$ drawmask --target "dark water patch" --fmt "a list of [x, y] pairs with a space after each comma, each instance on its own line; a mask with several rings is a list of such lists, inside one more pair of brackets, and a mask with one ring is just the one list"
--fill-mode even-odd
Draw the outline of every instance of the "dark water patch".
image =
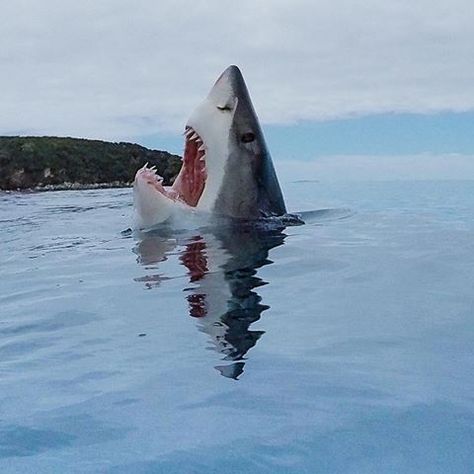
[[95, 212], [98, 210], [115, 210], [131, 208], [133, 205], [130, 203], [123, 204], [123, 203], [118, 204], [111, 202], [109, 203], [97, 203], [93, 205], [89, 206], [66, 205], [60, 206], [52, 206], [47, 208], [44, 212], [50, 214], [56, 215], [58, 214], [65, 215], [79, 213]]
[[0, 458], [19, 457], [32, 456], [42, 452], [66, 447], [74, 443], [76, 436], [56, 430], [48, 430], [15, 425], [0, 426]]
[[29, 251], [35, 252], [36, 251], [60, 251], [70, 249], [88, 244], [92, 247], [96, 247], [97, 242], [85, 237], [79, 236], [58, 236], [53, 238], [47, 243], [43, 243], [29, 248]]
[[50, 347], [54, 341], [50, 338], [39, 338], [33, 341], [8, 342], [0, 345], [0, 359], [4, 362], [14, 359], [20, 356], [25, 355], [32, 354], [42, 349]]
[[58, 313], [50, 318], [41, 318], [29, 323], [21, 323], [17, 324], [10, 322], [6, 327], [5, 324], [0, 325], [0, 336], [8, 336], [23, 335], [31, 333], [39, 334], [59, 331], [87, 324], [97, 319], [94, 314], [73, 311], [71, 312], [66, 312]]

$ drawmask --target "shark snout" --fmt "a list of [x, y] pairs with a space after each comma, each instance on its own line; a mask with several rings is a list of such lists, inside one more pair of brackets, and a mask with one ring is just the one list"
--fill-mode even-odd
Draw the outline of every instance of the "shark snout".
[[243, 80], [243, 77], [241, 72], [239, 68], [235, 65], [231, 65], [225, 69], [216, 81], [215, 84], [216, 85], [219, 83], [226, 83], [231, 84], [239, 80]]
[[219, 77], [208, 95], [208, 99], [212, 101], [219, 110], [224, 111], [230, 111], [234, 110], [240, 98], [247, 97], [248, 94], [242, 74], [239, 68], [235, 65], [231, 65]]

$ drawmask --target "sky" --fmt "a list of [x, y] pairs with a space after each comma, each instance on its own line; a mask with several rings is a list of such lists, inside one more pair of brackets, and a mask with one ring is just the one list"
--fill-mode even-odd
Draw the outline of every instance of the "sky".
[[[207, 93], [217, 77], [230, 64], [238, 64], [245, 77], [275, 161], [333, 162], [352, 163], [379, 159], [381, 170], [388, 157], [406, 163], [406, 157], [419, 157], [421, 162], [439, 163], [439, 175], [474, 176], [474, 166], [467, 157], [474, 156], [474, 67], [472, 49], [474, 42], [474, 3], [470, 0], [291, 0], [190, 1], [114, 0], [8, 0], [2, 4], [0, 20], [0, 134], [70, 136], [134, 142], [179, 153], [182, 148], [181, 131], [191, 111]], [[413, 167], [416, 176], [424, 176], [423, 167]]]

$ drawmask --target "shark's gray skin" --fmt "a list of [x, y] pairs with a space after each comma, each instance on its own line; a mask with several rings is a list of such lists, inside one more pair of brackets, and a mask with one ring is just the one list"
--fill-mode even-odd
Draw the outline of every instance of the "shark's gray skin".
[[[247, 88], [240, 70], [235, 66], [230, 66], [221, 76], [212, 90], [210, 95], [219, 94], [223, 82], [228, 90], [224, 95], [225, 107], [230, 109], [227, 113], [232, 115], [232, 121], [228, 134], [228, 153], [223, 181], [217, 197], [214, 209], [217, 213], [234, 217], [247, 218], [255, 218], [271, 216], [279, 216], [286, 213], [286, 208], [281, 190], [265, 140]], [[222, 98], [216, 97], [217, 102], [222, 102]]]
[[282, 193], [262, 131], [243, 77], [238, 67], [233, 65], [227, 68], [217, 80], [206, 99], [194, 110], [185, 127], [185, 147], [182, 169], [171, 187], [163, 187], [160, 178], [154, 170], [144, 167], [137, 172], [134, 184], [134, 201], [138, 227], [150, 227], [190, 211], [241, 219], [258, 219], [263, 217], [280, 216], [287, 214]]

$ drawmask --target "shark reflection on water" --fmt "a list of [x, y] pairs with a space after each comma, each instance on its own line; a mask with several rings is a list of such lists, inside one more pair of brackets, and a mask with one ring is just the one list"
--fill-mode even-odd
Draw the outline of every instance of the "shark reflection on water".
[[[154, 269], [162, 262], [174, 257], [178, 251], [178, 260], [186, 269], [187, 279], [183, 291], [188, 307], [188, 315], [197, 320], [199, 330], [207, 334], [212, 342], [212, 347], [223, 356], [224, 364], [214, 367], [225, 377], [236, 379], [243, 373], [247, 353], [258, 341], [265, 331], [251, 330], [251, 325], [260, 319], [262, 314], [269, 306], [262, 304], [262, 300], [256, 289], [268, 283], [257, 276], [258, 269], [273, 262], [268, 258], [270, 250], [283, 244], [286, 236], [283, 232], [284, 227], [280, 226], [231, 225], [227, 225], [178, 234], [174, 231], [163, 229], [142, 233], [134, 251], [138, 256], [138, 262], [145, 266], [153, 265]], [[161, 274], [153, 274], [135, 279], [149, 288], [160, 285], [167, 277]]]

